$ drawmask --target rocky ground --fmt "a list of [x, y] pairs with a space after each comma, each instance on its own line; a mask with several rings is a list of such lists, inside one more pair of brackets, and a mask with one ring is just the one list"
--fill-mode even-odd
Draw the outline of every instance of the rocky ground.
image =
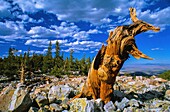
[[0, 86], [4, 88], [0, 92], [0, 112], [6, 112], [10, 111], [15, 112], [69, 112], [170, 112], [170, 81], [165, 80], [154, 76], [148, 78], [140, 76], [132, 77], [122, 76], [118, 76], [116, 83], [114, 87], [114, 102], [111, 101], [104, 105], [101, 99], [93, 100], [89, 100], [85, 98], [78, 98], [74, 100], [69, 104], [67, 103], [74, 95], [79, 93], [82, 86], [86, 78], [85, 76], [77, 77], [68, 77], [66, 76], [62, 78], [50, 77], [42, 78], [35, 80], [35, 78], [26, 82], [26, 84], [24, 85], [16, 81], [9, 83], [0, 83]]

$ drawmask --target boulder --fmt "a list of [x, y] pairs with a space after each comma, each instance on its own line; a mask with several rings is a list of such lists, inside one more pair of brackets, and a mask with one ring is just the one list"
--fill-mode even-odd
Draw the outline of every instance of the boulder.
[[111, 100], [109, 103], [108, 101], [108, 103], [104, 105], [104, 108], [105, 112], [111, 112], [116, 110], [116, 108]]
[[37, 98], [35, 100], [40, 108], [41, 107], [42, 107], [48, 104], [49, 102], [47, 98], [47, 96], [45, 92], [40, 93], [42, 94], [37, 94]]
[[129, 99], [128, 99], [125, 97], [124, 97], [121, 102], [116, 101], [115, 104], [116, 105], [118, 109], [122, 110], [128, 105]]
[[68, 111], [70, 111], [73, 112], [71, 111], [77, 112], [81, 112], [79, 111], [84, 112], [85, 112], [85, 109], [87, 105], [87, 98], [77, 98], [73, 100], [70, 104], [70, 110]]
[[95, 112], [94, 109], [95, 108], [94, 105], [94, 101], [90, 100], [91, 101], [87, 101], [86, 108], [85, 107], [85, 112]]
[[72, 88], [67, 85], [59, 85], [55, 86], [52, 86], [49, 91], [48, 94], [48, 98], [50, 103], [54, 102], [57, 98], [57, 100], [62, 100], [62, 101], [67, 98], [68, 98], [68, 97], [71, 92], [72, 90], [73, 92], [73, 88]]
[[13, 86], [12, 88], [11, 84], [10, 86], [8, 86], [1, 91], [0, 98], [0, 111], [4, 112], [8, 111], [8, 106], [9, 108], [10, 102], [13, 100], [11, 100], [15, 90]]
[[116, 90], [114, 90], [114, 100], [116, 100], [121, 101], [126, 95], [126, 94], [120, 91]]
[[101, 99], [93, 100], [87, 100], [87, 98], [77, 98], [73, 100], [70, 105], [70, 111], [69, 109], [70, 112], [74, 111], [75, 112], [81, 112], [79, 111], [84, 112], [103, 112], [103, 101], [102, 103]]
[[32, 101], [30, 97], [29, 93], [26, 89], [25, 91], [25, 88], [20, 82], [17, 86], [16, 90], [15, 90], [13, 95], [12, 96], [11, 101], [9, 107], [9, 111], [19, 112], [23, 112], [28, 111], [29, 108], [31, 107]]

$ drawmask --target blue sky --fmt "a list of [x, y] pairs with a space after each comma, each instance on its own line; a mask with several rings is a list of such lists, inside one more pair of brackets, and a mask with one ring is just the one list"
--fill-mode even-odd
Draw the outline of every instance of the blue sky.
[[155, 59], [151, 61], [142, 59], [138, 61], [132, 57], [125, 63], [165, 63], [170, 64], [170, 46], [169, 48], [170, 40], [170, 0], [80, 0], [14, 0], [0, 0], [0, 56], [2, 57], [7, 56], [9, 47], [13, 47], [17, 49], [19, 54], [26, 52], [30, 48], [30, 53], [45, 54], [49, 43], [51, 41], [53, 45], [53, 52], [55, 52], [55, 45], [56, 41], [59, 41], [61, 49], [65, 56], [69, 56], [69, 52], [72, 48], [74, 51], [74, 56], [80, 59], [85, 54], [87, 58], [88, 56], [93, 57], [96, 55], [102, 44], [106, 44], [106, 40], [108, 37], [109, 31], [114, 30], [115, 27], [121, 25], [127, 25], [133, 23], [130, 19], [128, 7], [135, 7], [137, 11], [138, 18], [149, 23], [161, 28], [160, 32], [156, 33], [149, 31], [136, 36], [136, 42], [139, 50]]

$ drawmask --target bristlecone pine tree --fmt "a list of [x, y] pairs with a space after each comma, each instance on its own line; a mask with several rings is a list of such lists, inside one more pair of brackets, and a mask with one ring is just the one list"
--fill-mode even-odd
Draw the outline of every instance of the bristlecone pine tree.
[[73, 100], [74, 98], [85, 97], [90, 97], [94, 99], [100, 98], [106, 103], [112, 100], [113, 91], [113, 86], [115, 82], [117, 74], [126, 60], [129, 58], [129, 53], [133, 56], [138, 59], [143, 58], [151, 60], [153, 58], [151, 58], [139, 51], [135, 42], [135, 35], [150, 30], [154, 31], [158, 31], [161, 29], [150, 24], [138, 19], [136, 16], [136, 12], [135, 8], [130, 8], [130, 16], [133, 23], [127, 26], [120, 26], [116, 27], [114, 31], [111, 31], [107, 40], [107, 46], [103, 45], [94, 59], [91, 65], [91, 67], [88, 73], [88, 77], [82, 89], [81, 93], [74, 97]]

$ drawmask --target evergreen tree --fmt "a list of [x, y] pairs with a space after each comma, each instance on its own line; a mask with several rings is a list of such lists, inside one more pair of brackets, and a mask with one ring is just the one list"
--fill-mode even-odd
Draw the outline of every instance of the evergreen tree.
[[56, 53], [55, 58], [61, 57], [60, 56], [60, 48], [59, 43], [60, 42], [56, 41]]
[[62, 56], [60, 56], [60, 48], [59, 43], [60, 42], [56, 41], [56, 51], [54, 61], [55, 64], [53, 70], [51, 71], [51, 75], [54, 75], [59, 77], [64, 74], [64, 69], [63, 71], [64, 65], [62, 64], [64, 64]]
[[80, 59], [81, 70], [83, 75], [85, 75], [87, 71], [86, 68], [86, 59], [84, 58], [86, 58], [85, 54], [81, 60]]
[[65, 72], [69, 71], [69, 61], [68, 57], [67, 57], [64, 62], [64, 70]]
[[73, 66], [74, 66], [73, 59], [74, 59], [73, 56], [74, 50], [72, 48], [70, 51], [69, 64], [69, 70], [73, 70], [74, 69]]
[[14, 76], [17, 76], [18, 72], [18, 64], [14, 55], [14, 54], [16, 50], [17, 49], [11, 48], [9, 48], [8, 55], [8, 57], [3, 60], [5, 60], [4, 63], [5, 63], [4, 66], [4, 74], [9, 77], [12, 78], [14, 78]]
[[88, 71], [91, 65], [91, 58], [89, 56], [86, 60], [87, 71]]
[[0, 76], [4, 74], [4, 61], [1, 57], [0, 60]]
[[53, 65], [52, 51], [52, 45], [51, 40], [48, 47], [47, 54], [44, 56], [43, 61], [43, 68], [42, 69], [44, 73], [46, 73], [50, 71], [52, 69]]

